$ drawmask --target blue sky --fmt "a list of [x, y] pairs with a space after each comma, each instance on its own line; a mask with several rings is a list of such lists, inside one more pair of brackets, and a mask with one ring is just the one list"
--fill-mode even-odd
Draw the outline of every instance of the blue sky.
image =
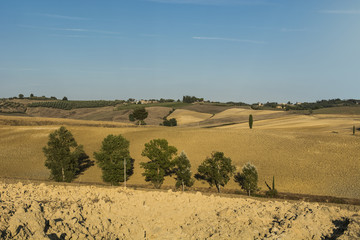
[[241, 101], [250, 103], [272, 101], [282, 102], [309, 101], [334, 98], [359, 98], [360, 80], [360, 1], [356, 0], [150, 0], [31, 0], [1, 0], [0, 8], [0, 98], [16, 96], [21, 93], [27, 96], [34, 94], [81, 100], [92, 99], [121, 99], [180, 98], [184, 95], [193, 95], [215, 101]]

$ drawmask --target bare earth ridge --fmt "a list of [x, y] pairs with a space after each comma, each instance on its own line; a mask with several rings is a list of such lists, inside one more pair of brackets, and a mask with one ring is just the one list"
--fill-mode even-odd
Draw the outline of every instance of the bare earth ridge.
[[112, 187], [104, 188], [89, 186], [61, 186], [26, 184], [8, 184], [0, 182], [0, 233], [2, 239], [176, 239], [315, 239], [360, 239], [360, 211], [354, 212], [342, 209], [336, 206], [330, 206], [314, 203], [296, 202], [259, 201], [248, 198], [233, 198], [214, 196], [204, 196], [199, 192], [195, 194], [176, 192], [143, 191]]

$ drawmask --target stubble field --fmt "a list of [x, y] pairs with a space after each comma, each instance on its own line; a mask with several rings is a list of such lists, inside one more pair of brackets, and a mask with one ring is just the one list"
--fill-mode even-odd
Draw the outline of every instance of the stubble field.
[[[24, 118], [4, 116], [0, 116], [0, 177], [46, 180], [49, 176], [49, 171], [44, 166], [45, 158], [42, 151], [47, 142], [49, 133], [64, 125], [72, 132], [78, 144], [82, 144], [90, 159], [94, 161], [93, 152], [99, 150], [102, 140], [109, 134], [121, 134], [130, 141], [130, 154], [135, 160], [135, 168], [134, 175], [129, 179], [129, 184], [146, 184], [139, 163], [148, 160], [140, 155], [145, 143], [155, 138], [164, 138], [180, 152], [185, 151], [191, 161], [193, 174], [195, 173], [199, 164], [214, 151], [222, 151], [231, 159], [239, 172], [245, 163], [250, 162], [257, 167], [259, 175], [259, 187], [266, 191], [265, 181], [270, 182], [275, 175], [277, 189], [281, 192], [286, 192], [354, 198], [360, 199], [360, 137], [352, 135], [351, 126], [360, 119], [355, 116], [332, 116], [316, 115], [312, 116], [294, 115], [286, 115], [254, 122], [254, 129], [248, 129], [247, 123], [243, 123], [213, 128], [185, 127], [170, 128], [157, 126], [136, 127], [122, 123], [86, 121], [82, 120]], [[102, 182], [100, 169], [96, 165], [91, 167], [75, 180], [75, 182], [91, 182], [98, 183]], [[232, 180], [224, 188], [241, 190], [239, 186]], [[164, 186], [173, 186], [175, 181], [170, 177], [165, 180]], [[196, 181], [195, 187], [208, 187], [207, 183]]]

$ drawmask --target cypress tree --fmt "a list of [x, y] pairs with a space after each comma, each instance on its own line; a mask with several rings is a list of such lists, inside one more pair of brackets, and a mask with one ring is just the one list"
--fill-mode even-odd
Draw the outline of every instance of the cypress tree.
[[253, 123], [253, 117], [251, 113], [249, 116], [249, 128], [252, 129]]

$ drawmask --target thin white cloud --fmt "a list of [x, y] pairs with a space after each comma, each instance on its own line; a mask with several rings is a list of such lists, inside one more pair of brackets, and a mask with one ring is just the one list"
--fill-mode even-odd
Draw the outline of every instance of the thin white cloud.
[[90, 32], [94, 33], [109, 34], [113, 34], [117, 35], [121, 34], [119, 32], [107, 31], [99, 30], [89, 29], [73, 28], [52, 28], [52, 30], [68, 31], [75, 32]]
[[320, 13], [331, 14], [338, 14], [349, 15], [360, 14], [360, 10], [321, 10]]
[[175, 4], [186, 4], [205, 5], [261, 5], [266, 4], [266, 5], [270, 4], [269, 2], [262, 0], [148, 0], [146, 1], [162, 3]]
[[60, 19], [75, 20], [90, 20], [87, 18], [80, 17], [68, 16], [64, 15], [50, 14], [39, 14], [39, 15], [47, 17]]
[[61, 31], [78, 32], [83, 32], [94, 33], [105, 34], [118, 35], [122, 34], [119, 32], [109, 31], [92, 29], [74, 28], [55, 28], [43, 27], [27, 25], [17, 25], [20, 27], [34, 29], [48, 30], [57, 31]]
[[14, 68], [0, 68], [1, 71], [38, 71], [39, 69], [28, 67], [18, 67]]
[[154, 37], [152, 38], [166, 37], [164, 35], [156, 34], [141, 34], [138, 36], [145, 37]]
[[80, 70], [76, 70], [76, 72], [86, 73], [103, 74], [118, 74], [122, 72], [123, 71], [164, 71], [164, 69], [153, 68], [149, 67], [120, 67], [116, 68], [116, 71], [98, 70], [85, 70], [87, 69]]
[[49, 36], [54, 37], [60, 37], [75, 38], [88, 38], [89, 36], [82, 35], [78, 35], [64, 34], [49, 34]]
[[266, 42], [262, 41], [253, 40], [243, 39], [229, 38], [213, 37], [200, 37], [196, 36], [191, 38], [201, 40], [215, 40], [226, 41], [241, 42], [245, 43], [260, 44], [266, 44]]
[[283, 28], [282, 27], [281, 32], [304, 32], [308, 30], [304, 28], [305, 29], [299, 29], [287, 28]]

